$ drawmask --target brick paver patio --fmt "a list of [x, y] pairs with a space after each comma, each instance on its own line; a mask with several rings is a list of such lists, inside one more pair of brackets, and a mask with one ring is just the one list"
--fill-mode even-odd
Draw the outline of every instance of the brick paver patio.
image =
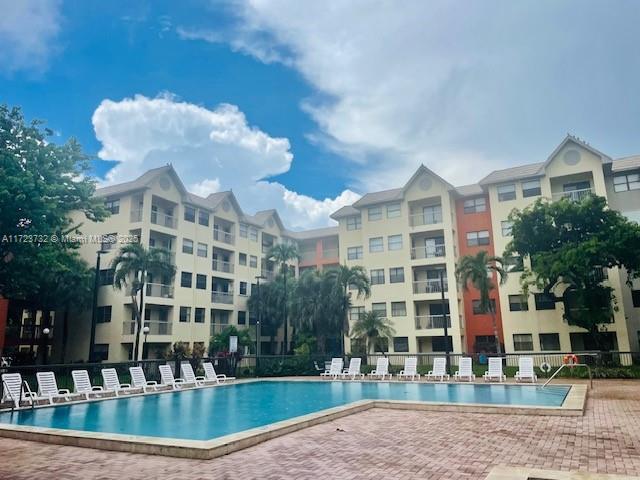
[[218, 459], [204, 461], [103, 451], [43, 444], [0, 438], [0, 478], [8, 480], [27, 479], [191, 479], [342, 479], [483, 479], [495, 465], [523, 466], [550, 469], [640, 475], [640, 381], [597, 381], [589, 399], [584, 417], [554, 417], [515, 415], [462, 414], [400, 411], [375, 409], [287, 435]]

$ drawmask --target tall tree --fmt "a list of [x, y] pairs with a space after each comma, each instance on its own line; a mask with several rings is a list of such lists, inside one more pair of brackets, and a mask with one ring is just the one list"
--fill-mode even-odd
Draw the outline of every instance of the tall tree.
[[480, 311], [484, 313], [488, 312], [491, 316], [495, 343], [496, 352], [501, 354], [501, 346], [498, 329], [494, 302], [490, 300], [490, 293], [495, 287], [493, 280], [494, 273], [497, 276], [500, 284], [504, 284], [507, 277], [507, 273], [503, 266], [503, 260], [501, 257], [491, 256], [485, 251], [480, 251], [475, 256], [467, 255], [461, 258], [456, 269], [456, 276], [459, 282], [463, 287], [465, 291], [468, 291], [470, 285], [477, 289], [480, 295], [480, 302], [479, 307]]
[[134, 352], [134, 359], [139, 361], [139, 342], [142, 325], [144, 302], [144, 287], [149, 273], [158, 275], [172, 282], [176, 272], [176, 268], [171, 261], [169, 251], [161, 248], [151, 248], [147, 250], [142, 244], [134, 243], [122, 247], [112, 262], [111, 267], [114, 271], [114, 287], [120, 290], [127, 289], [131, 297], [135, 315], [136, 325]]
[[[267, 258], [270, 259], [280, 266], [283, 279], [284, 293], [284, 297], [287, 298], [287, 279], [289, 271], [288, 263], [299, 258], [296, 244], [288, 243], [281, 243], [272, 246], [267, 253]], [[286, 300], [283, 304], [284, 312], [283, 311], [284, 332], [284, 337], [282, 351], [282, 355], [289, 354], [288, 327], [289, 322], [287, 310], [288, 304]]]
[[265, 283], [261, 283], [259, 289], [253, 289], [248, 300], [248, 307], [253, 316], [260, 312], [260, 325], [261, 335], [266, 335], [270, 336], [271, 351], [275, 353], [274, 343], [279, 328], [283, 325], [284, 321], [285, 303], [289, 300], [285, 297], [284, 278], [282, 275], [277, 275], [273, 281]]
[[378, 339], [391, 339], [395, 336], [395, 331], [392, 326], [391, 322], [387, 319], [380, 316], [378, 312], [372, 311], [362, 313], [357, 321], [352, 325], [350, 334], [352, 338], [365, 340], [366, 344], [366, 349], [367, 353], [375, 353], [375, 347]]
[[520, 276], [524, 293], [528, 293], [531, 287], [543, 292], [556, 301], [564, 304], [564, 316], [568, 323], [586, 329], [601, 350], [605, 347], [599, 325], [611, 321], [613, 315], [612, 289], [604, 283], [606, 276], [603, 269], [620, 268], [626, 271], [628, 284], [640, 275], [640, 225], [629, 220], [620, 213], [608, 208], [604, 197], [588, 196], [579, 202], [563, 199], [553, 202], [539, 200], [533, 205], [521, 211], [513, 211], [508, 219], [513, 222], [512, 233], [513, 237], [506, 250], [505, 255], [519, 254], [531, 260], [531, 267]]

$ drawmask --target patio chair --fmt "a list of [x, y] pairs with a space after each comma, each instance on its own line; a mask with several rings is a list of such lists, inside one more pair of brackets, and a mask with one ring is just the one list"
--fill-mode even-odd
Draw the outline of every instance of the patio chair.
[[121, 394], [129, 394], [138, 392], [143, 390], [141, 389], [132, 387], [131, 384], [124, 383], [120, 383], [117, 372], [115, 368], [107, 368], [101, 370], [103, 381], [103, 387], [105, 391], [113, 392], [117, 397]]
[[320, 374], [321, 377], [327, 378], [331, 377], [335, 380], [342, 374], [343, 364], [343, 358], [332, 358], [331, 365], [329, 369]]
[[378, 378], [383, 381], [387, 376], [391, 379], [393, 375], [389, 373], [389, 360], [387, 357], [377, 358], [376, 368], [369, 373], [368, 375], [371, 379]]
[[526, 382], [537, 383], [537, 377], [534, 371], [533, 358], [531, 357], [519, 357], [519, 369], [516, 373], [514, 378], [518, 382]]
[[27, 383], [23, 381], [20, 373], [5, 373], [1, 375], [2, 387], [2, 402], [9, 401], [13, 403], [15, 408], [20, 408], [20, 404], [21, 400], [25, 400], [31, 405], [33, 405], [36, 398], [36, 393], [31, 391]]
[[446, 357], [436, 357], [433, 361], [433, 369], [427, 373], [426, 378], [428, 380], [437, 380], [442, 381], [451, 379], [449, 375], [446, 370]]
[[472, 359], [469, 357], [461, 357], [459, 361], [459, 369], [455, 372], [454, 376], [454, 380], [459, 381], [475, 381], [475, 375], [472, 369]]
[[72, 377], [74, 385], [74, 393], [81, 395], [88, 401], [92, 395], [97, 398], [107, 393], [102, 386], [92, 386], [87, 370], [72, 370]]
[[213, 365], [211, 362], [203, 362], [203, 367], [205, 374], [205, 380], [209, 382], [214, 382], [218, 384], [224, 383], [228, 380], [235, 380], [235, 377], [228, 377], [224, 374], [217, 374]]
[[71, 392], [67, 389], [59, 389], [54, 372], [48, 371], [46, 372], [37, 372], [36, 375], [38, 386], [37, 399], [42, 399], [47, 400], [49, 404], [54, 404], [54, 399], [60, 399], [66, 401], [71, 401]]
[[175, 378], [170, 366], [171, 365], [165, 364], [158, 367], [160, 372], [161, 378], [161, 385], [165, 385], [170, 386], [174, 389], [181, 389], [187, 387], [195, 387], [196, 383], [194, 382], [190, 383], [185, 381], [185, 379], [181, 378]]
[[415, 379], [420, 380], [420, 374], [417, 373], [417, 357], [409, 357], [405, 359], [404, 368], [398, 375], [398, 380], [411, 378], [411, 381], [414, 381]]
[[488, 370], [484, 373], [483, 378], [486, 382], [495, 381], [501, 382], [506, 381], [506, 376], [503, 372], [502, 358], [498, 357], [488, 357]]
[[188, 362], [182, 362], [180, 366], [181, 372], [181, 377], [185, 382], [187, 384], [194, 384], [198, 387], [205, 386], [206, 377], [202, 376], [196, 376], [193, 369], [192, 365]]
[[350, 361], [348, 370], [344, 371], [341, 376], [343, 380], [349, 378], [354, 381], [356, 377], [360, 377], [360, 379], [364, 379], [365, 375], [361, 371], [361, 357], [352, 357]]
[[141, 388], [144, 392], [153, 391], [157, 391], [159, 386], [156, 381], [151, 381], [147, 380], [144, 372], [142, 366], [134, 366], [129, 368], [133, 388]]

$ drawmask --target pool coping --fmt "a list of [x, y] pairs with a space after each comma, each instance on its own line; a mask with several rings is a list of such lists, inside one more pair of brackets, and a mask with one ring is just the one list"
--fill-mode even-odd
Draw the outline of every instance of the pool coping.
[[[312, 426], [327, 422], [374, 408], [467, 413], [582, 416], [586, 400], [587, 385], [566, 385], [554, 384], [554, 386], [569, 386], [570, 389], [562, 405], [558, 407], [457, 403], [428, 402], [393, 400], [362, 400], [277, 422], [209, 440], [195, 440], [83, 431], [7, 424], [0, 424], [0, 436], [10, 438], [54, 444], [117, 451], [196, 459], [211, 459], [253, 446], [268, 440]], [[288, 378], [254, 379], [203, 388], [215, 388], [259, 381], [292, 381], [289, 377]], [[319, 381], [315, 378], [297, 379], [295, 381]], [[518, 385], [524, 388], [534, 387], [537, 385]]]

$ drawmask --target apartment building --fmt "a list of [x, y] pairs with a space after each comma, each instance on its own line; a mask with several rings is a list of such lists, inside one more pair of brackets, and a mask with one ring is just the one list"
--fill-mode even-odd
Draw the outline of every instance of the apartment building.
[[339, 255], [339, 248], [338, 227], [328, 227], [298, 232], [294, 232], [293, 234], [297, 241], [299, 256], [299, 261], [298, 265], [300, 274], [308, 270], [316, 270], [321, 271], [325, 269], [335, 267], [340, 264]]

